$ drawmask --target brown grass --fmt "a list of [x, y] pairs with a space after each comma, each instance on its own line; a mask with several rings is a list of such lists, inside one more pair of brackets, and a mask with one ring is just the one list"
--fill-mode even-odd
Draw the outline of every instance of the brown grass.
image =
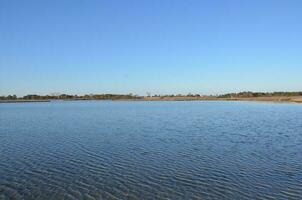
[[143, 100], [150, 101], [195, 101], [212, 100], [217, 101], [221, 100], [222, 101], [258, 101], [277, 102], [291, 102], [302, 103], [302, 96], [282, 96], [264, 97], [260, 97], [240, 98], [219, 98], [211, 96], [196, 97], [176, 96], [174, 97], [143, 97], [142, 101]]

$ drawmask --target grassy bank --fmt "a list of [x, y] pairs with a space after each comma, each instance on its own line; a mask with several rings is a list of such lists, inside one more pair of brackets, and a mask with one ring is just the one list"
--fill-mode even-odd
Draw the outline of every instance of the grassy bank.
[[143, 100], [150, 101], [203, 101], [207, 100], [216, 101], [258, 101], [277, 102], [289, 102], [302, 103], [302, 96], [289, 96], [291, 97], [284, 96], [264, 97], [232, 97], [228, 98], [222, 97], [213, 97], [209, 96], [199, 97], [189, 97], [183, 96], [185, 97], [144, 97]]

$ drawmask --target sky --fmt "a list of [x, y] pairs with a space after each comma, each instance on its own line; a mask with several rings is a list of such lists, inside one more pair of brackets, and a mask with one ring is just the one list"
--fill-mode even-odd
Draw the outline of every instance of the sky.
[[55, 92], [72, 94], [115, 93], [146, 95], [147, 91], [153, 94], [175, 94], [182, 93], [217, 94], [244, 91], [302, 91], [302, 0], [254, 0], [250, 1], [234, 0], [88, 0], [25, 0], [0, 0], [0, 95], [14, 94], [21, 96], [28, 94], [50, 94]]

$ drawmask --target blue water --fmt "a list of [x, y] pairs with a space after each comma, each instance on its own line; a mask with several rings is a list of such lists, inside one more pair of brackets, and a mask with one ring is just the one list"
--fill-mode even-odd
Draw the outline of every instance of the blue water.
[[215, 101], [196, 102], [144, 102], [122, 101], [60, 101], [44, 103], [22, 103], [0, 104], [0, 199], [302, 199], [302, 104], [242, 102], [221, 102]]

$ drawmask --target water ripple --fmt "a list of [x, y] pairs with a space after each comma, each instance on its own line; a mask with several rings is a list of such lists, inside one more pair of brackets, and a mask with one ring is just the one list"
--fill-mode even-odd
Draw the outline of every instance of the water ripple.
[[268, 104], [229, 102], [52, 102], [40, 104], [0, 104], [0, 199], [150, 199], [302, 199], [302, 128], [302, 109], [301, 105], [285, 104]]

